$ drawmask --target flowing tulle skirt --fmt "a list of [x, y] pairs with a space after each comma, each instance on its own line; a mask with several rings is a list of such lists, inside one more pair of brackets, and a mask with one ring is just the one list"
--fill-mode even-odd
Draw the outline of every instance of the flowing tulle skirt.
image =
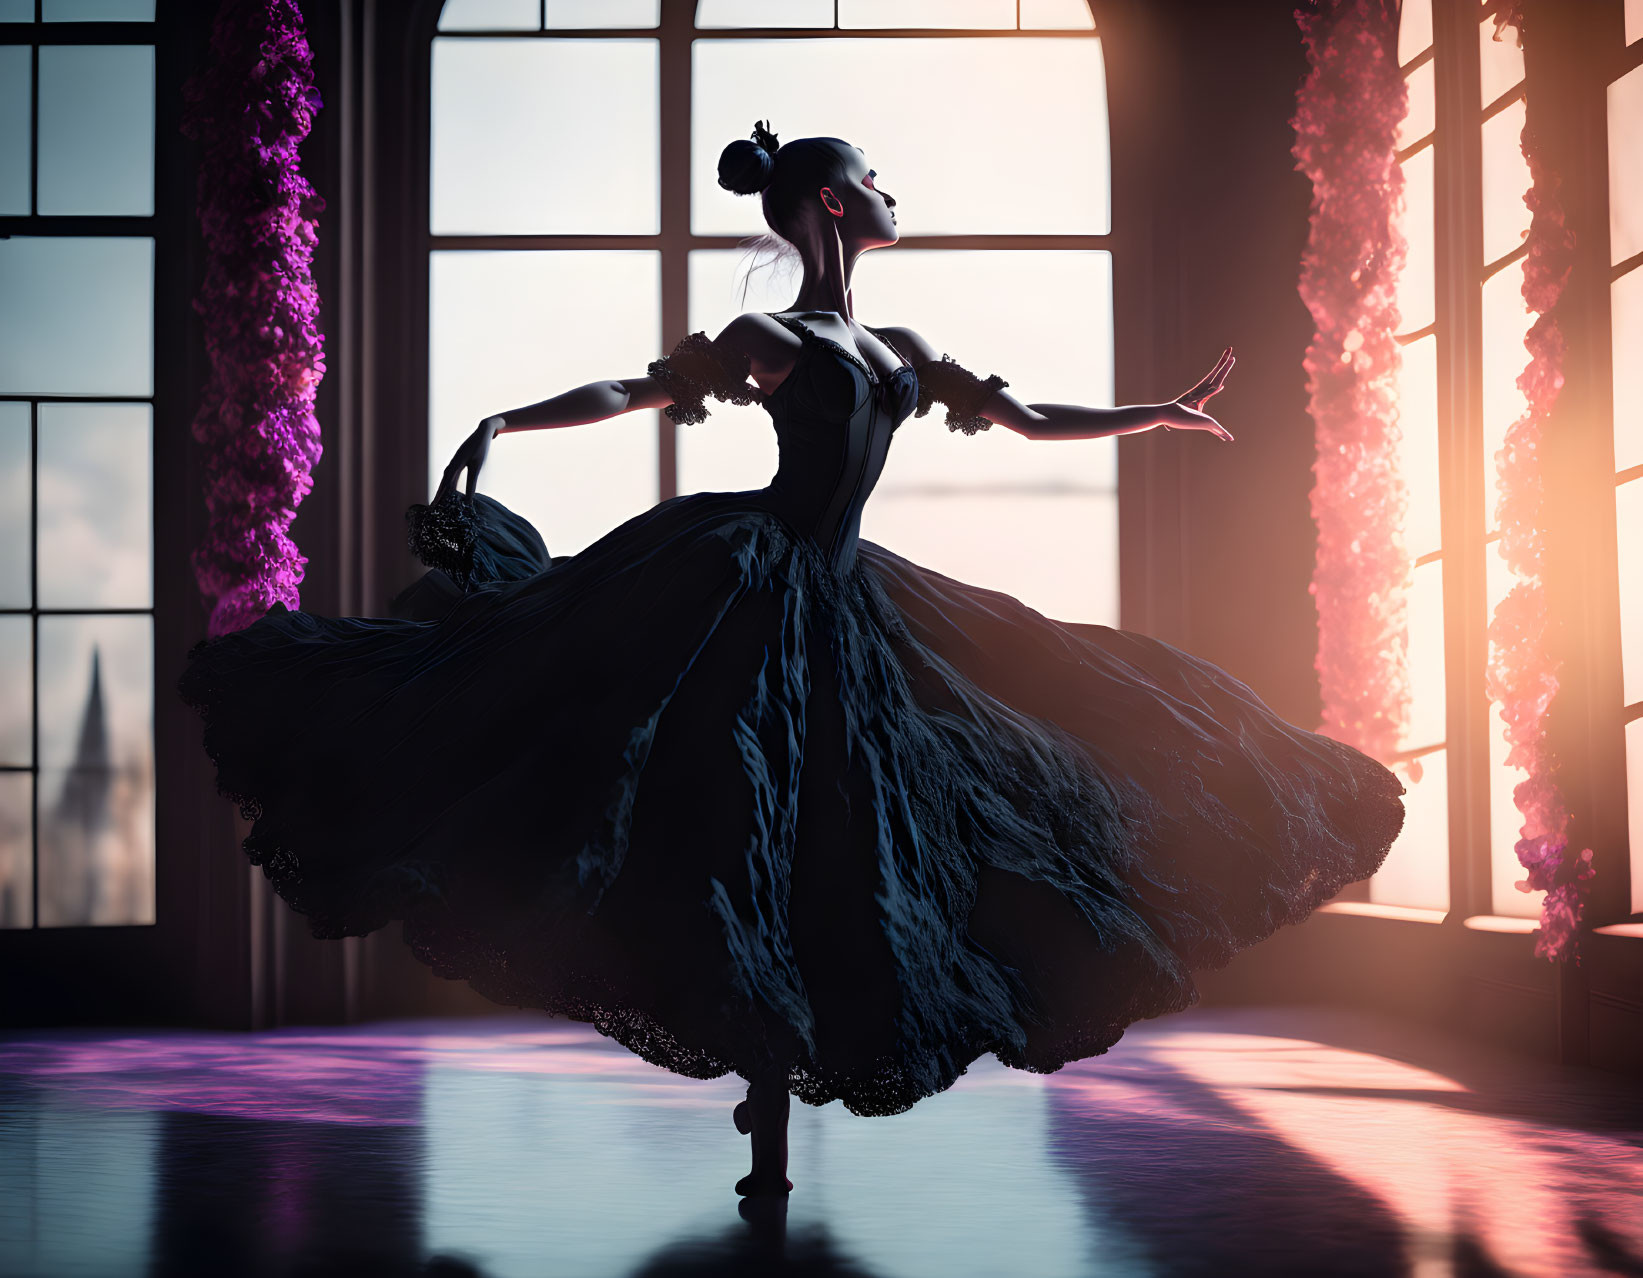
[[1190, 971], [1218, 965], [1377, 869], [1403, 820], [1399, 781], [1360, 752], [1287, 724], [1226, 672], [1156, 640], [1117, 630], [1075, 632], [1005, 594], [967, 585], [864, 541], [843, 575], [751, 493], [698, 493], [661, 502], [576, 555], [551, 559], [529, 523], [483, 495], [481, 551], [466, 592], [435, 570], [399, 598], [393, 618], [334, 618], [276, 609], [244, 631], [196, 646], [179, 690], [203, 715], [220, 787], [255, 820], [245, 850], [318, 936], [362, 935], [398, 918], [417, 957], [501, 1003], [546, 1009], [588, 1022], [651, 1062], [696, 1078], [779, 1067], [799, 1099], [888, 1115], [946, 1088], [982, 1053], [1035, 1072], [1107, 1050], [1130, 1022], [1187, 1007], [1196, 997]]

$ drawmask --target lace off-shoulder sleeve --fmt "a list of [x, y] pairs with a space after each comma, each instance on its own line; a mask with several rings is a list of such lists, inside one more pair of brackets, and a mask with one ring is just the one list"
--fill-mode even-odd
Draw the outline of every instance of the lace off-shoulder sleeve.
[[924, 416], [936, 400], [947, 406], [945, 421], [950, 430], [973, 434], [989, 428], [992, 423], [980, 415], [980, 409], [997, 390], [1010, 384], [994, 373], [983, 380], [944, 354], [939, 361], [929, 361], [917, 367], [919, 394], [915, 416]]
[[674, 401], [663, 410], [670, 419], [680, 425], [700, 423], [709, 415], [704, 401], [710, 396], [721, 401], [744, 405], [760, 402], [760, 391], [748, 382], [750, 360], [747, 354], [724, 349], [699, 331], [682, 338], [669, 355], [652, 361], [646, 372], [666, 389]]

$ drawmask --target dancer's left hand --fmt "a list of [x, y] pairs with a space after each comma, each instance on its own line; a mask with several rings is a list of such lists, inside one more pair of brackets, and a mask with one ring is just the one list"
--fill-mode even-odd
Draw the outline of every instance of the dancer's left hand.
[[466, 495], [471, 499], [474, 495], [479, 471], [486, 460], [491, 442], [504, 419], [498, 415], [484, 420], [462, 443], [445, 469], [434, 499], [435, 505], [448, 494], [463, 470], [467, 469]]
[[1202, 411], [1206, 401], [1224, 388], [1225, 381], [1236, 361], [1230, 346], [1223, 353], [1209, 374], [1165, 409], [1162, 422], [1166, 429], [1189, 429], [1207, 431], [1226, 442], [1232, 442], [1233, 436], [1213, 417]]

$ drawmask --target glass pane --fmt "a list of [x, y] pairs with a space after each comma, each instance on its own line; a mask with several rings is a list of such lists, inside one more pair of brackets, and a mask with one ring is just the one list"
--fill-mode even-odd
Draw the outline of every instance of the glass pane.
[[1518, 100], [1482, 124], [1482, 176], [1484, 263], [1493, 263], [1520, 246], [1529, 228], [1531, 214], [1523, 198], [1530, 185], [1530, 173], [1521, 149], [1521, 134], [1525, 117], [1525, 104]]
[[1526, 412], [1527, 402], [1515, 383], [1529, 361], [1524, 339], [1533, 318], [1527, 310], [1521, 294], [1523, 274], [1521, 260], [1493, 275], [1482, 287], [1483, 348], [1482, 353], [1482, 433], [1486, 529], [1497, 527], [1495, 509], [1497, 498], [1497, 453], [1503, 446], [1508, 427]]
[[1609, 85], [1607, 90], [1610, 205], [1611, 262], [1619, 263], [1643, 251], [1643, 64]]
[[0, 0], [0, 22], [8, 23], [13, 22], [32, 23], [34, 16], [34, 0]]
[[40, 737], [41, 765], [39, 879], [40, 925], [144, 923], [153, 921], [153, 676], [152, 621], [148, 616], [40, 617], [39, 621]]
[[[1515, 852], [1523, 821], [1512, 793], [1516, 785], [1527, 779], [1527, 771], [1506, 763], [1509, 748], [1498, 701], [1490, 700], [1488, 714], [1489, 732], [1491, 884], [1492, 913], [1517, 917], [1537, 917], [1544, 892], [1524, 893], [1513, 886], [1527, 874]], [[1497, 539], [1486, 545], [1486, 596], [1489, 620], [1514, 581], [1500, 553], [1501, 542]]]
[[1624, 9], [1624, 39], [1628, 45], [1643, 38], [1643, 0], [1625, 0]]
[[660, 0], [546, 0], [546, 26], [550, 29], [560, 28], [617, 27], [650, 28], [659, 25]]
[[74, 237], [70, 238], [16, 236], [0, 240], [0, 393], [115, 394], [145, 396], [152, 394], [153, 240], [149, 238]]
[[32, 618], [26, 614], [0, 616], [0, 765], [28, 767], [33, 762]]
[[697, 28], [770, 27], [832, 27], [834, 18], [833, 0], [699, 0], [696, 15]]
[[1398, 58], [1401, 65], [1407, 63], [1431, 46], [1433, 39], [1432, 0], [1404, 0], [1401, 9], [1398, 43]]
[[1616, 501], [1623, 692], [1623, 703], [1628, 705], [1643, 701], [1643, 587], [1643, 522], [1643, 479], [1635, 479], [1616, 488]]
[[[698, 234], [745, 234], [765, 231], [759, 200], [736, 196], [717, 186], [717, 159], [727, 142], [748, 136], [754, 117], [768, 117], [782, 140], [834, 135], [864, 149], [882, 188], [895, 196], [902, 234], [970, 233], [1107, 233], [1110, 229], [1108, 130], [1101, 43], [1098, 39], [1014, 38], [1007, 40], [916, 38], [899, 39], [698, 40], [693, 47], [692, 224]], [[977, 155], [1006, 156], [1018, 180], [976, 182]], [[817, 85], [872, 84], [873, 93], [817, 95]]]
[[445, 0], [438, 23], [438, 29], [442, 31], [481, 30], [540, 30], [541, 10], [539, 0]]
[[1496, 38], [1494, 17], [1487, 17], [1479, 25], [1480, 83], [1480, 109], [1497, 100], [1524, 79], [1524, 55], [1518, 46], [1515, 28], [1508, 27]]
[[[743, 491], [765, 487], [774, 476], [779, 459], [776, 438], [769, 413], [760, 405], [738, 406], [711, 402], [709, 422], [677, 431], [678, 489], [681, 493], [703, 491]], [[766, 266], [748, 273], [743, 252], [736, 250], [692, 251], [689, 260], [689, 328], [715, 334], [742, 311], [778, 311], [790, 308], [799, 282], [789, 270]], [[747, 285], [745, 299], [741, 288], [744, 277]]]
[[[430, 255], [430, 493], [458, 445], [483, 417], [534, 403], [591, 381], [641, 376], [660, 350], [660, 255], [647, 251], [513, 251], [509, 252], [437, 252]], [[646, 410], [587, 425], [507, 434], [496, 440], [478, 487], [535, 523], [553, 555], [577, 553], [617, 524], [653, 506], [658, 498], [657, 414]]]
[[540, 233], [655, 233], [659, 227], [658, 48], [656, 40], [452, 39], [432, 42], [431, 226], [435, 234]]
[[1369, 881], [1369, 899], [1374, 902], [1443, 910], [1449, 907], [1447, 776], [1447, 750], [1438, 750], [1412, 761], [1394, 764], [1392, 768], [1405, 786], [1405, 823], [1383, 866]]
[[1399, 327], [1402, 332], [1418, 331], [1433, 322], [1435, 313], [1435, 221], [1434, 178], [1436, 145], [1422, 149], [1403, 163], [1405, 185], [1403, 209], [1398, 219], [1398, 228], [1407, 242], [1406, 262], [1397, 286], [1397, 300], [1400, 313]]
[[38, 208], [42, 214], [99, 214], [149, 216], [154, 212], [154, 51], [151, 46], [44, 46], [39, 49], [40, 85], [39, 173]]
[[1631, 890], [1630, 910], [1635, 913], [1643, 913], [1643, 719], [1635, 719], [1625, 725]]
[[39, 406], [39, 470], [38, 589], [41, 608], [150, 607], [152, 599], [151, 534], [152, 407], [146, 404], [82, 404], [48, 403]]
[[1095, 24], [1088, 0], [1020, 0], [1020, 25], [1022, 29], [1065, 29], [1094, 30]]
[[30, 214], [30, 164], [32, 140], [30, 135], [31, 59], [30, 47], [25, 45], [0, 46], [0, 215], [24, 216]]
[[1643, 352], [1643, 269], [1634, 269], [1611, 285], [1615, 467], [1618, 472], [1643, 463], [1643, 388], [1639, 384], [1635, 369], [1638, 352]]
[[1400, 750], [1415, 750], [1442, 743], [1446, 736], [1445, 642], [1443, 606], [1443, 562], [1435, 560], [1414, 568], [1409, 597], [1409, 631], [1408, 664], [1411, 698], [1410, 725], [1399, 744]]
[[31, 485], [29, 446], [29, 405], [21, 403], [0, 401], [0, 608], [27, 608], [32, 604], [30, 572]]
[[1437, 395], [1436, 336], [1432, 334], [1402, 349], [1402, 366], [1398, 383], [1400, 422], [1399, 468], [1409, 493], [1403, 529], [1406, 550], [1411, 559], [1417, 559], [1436, 551], [1442, 546]]
[[2, 773], [0, 777], [0, 928], [23, 928], [32, 925], [32, 797], [33, 777], [27, 773]]
[[44, 0], [42, 17], [47, 22], [98, 21], [119, 21], [152, 22], [155, 17], [155, 0]]
[[1015, 0], [838, 0], [838, 23], [841, 28], [1014, 28], [1016, 24]]
[[1401, 151], [1432, 132], [1435, 127], [1435, 61], [1428, 61], [1407, 75], [1408, 97], [1408, 111], [1396, 134], [1395, 145]]

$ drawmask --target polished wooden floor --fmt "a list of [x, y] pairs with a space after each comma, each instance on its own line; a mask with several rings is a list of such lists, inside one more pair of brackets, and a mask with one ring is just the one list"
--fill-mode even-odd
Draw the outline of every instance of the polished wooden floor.
[[980, 1061], [952, 1090], [891, 1119], [793, 1105], [790, 1202], [748, 1212], [731, 1191], [748, 1155], [729, 1118], [739, 1083], [682, 1079], [657, 1071], [580, 1025], [526, 1017], [248, 1033], [15, 1031], [0, 1038], [0, 1274], [51, 1276], [176, 1275], [814, 1275], [952, 1278], [1100, 1275], [1643, 1274], [1643, 1087], [1619, 1077], [1556, 1068], [1463, 1045], [1400, 1023], [1308, 1009], [1196, 1012], [1137, 1026], [1111, 1054], [1038, 1077]]

